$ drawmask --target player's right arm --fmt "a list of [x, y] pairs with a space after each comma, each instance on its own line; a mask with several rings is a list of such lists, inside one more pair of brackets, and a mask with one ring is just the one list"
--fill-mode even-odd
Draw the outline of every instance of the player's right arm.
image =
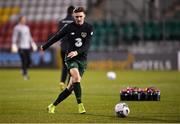
[[17, 43], [18, 35], [18, 31], [16, 26], [13, 30], [12, 43], [11, 50], [14, 54], [15, 53], [18, 51]]
[[59, 30], [50, 38], [48, 40], [44, 45], [42, 45], [40, 49], [43, 51], [50, 47], [51, 45], [58, 41], [65, 36], [68, 32], [68, 26], [66, 27], [62, 28], [64, 29]]

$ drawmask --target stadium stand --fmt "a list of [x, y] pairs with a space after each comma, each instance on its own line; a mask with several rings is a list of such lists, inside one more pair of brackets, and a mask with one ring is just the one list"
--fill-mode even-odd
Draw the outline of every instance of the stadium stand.
[[122, 34], [119, 34], [123, 36], [123, 40], [127, 41], [128, 42], [140, 40], [140, 33], [139, 35], [140, 31], [139, 27], [141, 27], [135, 22], [128, 22], [130, 23], [125, 23], [121, 25], [122, 30]]
[[161, 25], [163, 24], [158, 22], [152, 21], [149, 22], [145, 22], [143, 27], [143, 31], [144, 35], [143, 35], [145, 40], [162, 40], [162, 30], [163, 30]]
[[17, 18], [20, 15], [26, 15], [27, 17], [28, 23], [27, 23], [30, 27], [32, 35], [36, 43], [39, 44], [47, 39], [53, 33], [57, 31], [57, 22], [66, 16], [66, 8], [70, 5], [78, 6], [82, 6], [86, 8], [87, 0], [59, 0], [22, 0], [1, 0], [0, 3], [0, 48], [10, 48], [12, 34], [12, 30], [15, 24], [16, 24]]
[[[94, 38], [93, 36], [91, 51], [96, 51], [113, 50], [117, 47], [122, 43], [129, 44], [136, 43], [140, 41], [146, 42], [147, 41], [151, 41], [155, 42], [164, 40], [165, 41], [175, 41], [180, 40], [180, 21], [173, 18], [177, 16], [179, 12], [179, 2], [172, 2], [167, 8], [164, 14], [168, 16], [168, 19], [160, 20], [146, 20], [141, 18], [141, 13], [139, 13], [143, 7], [139, 0], [134, 0], [140, 4], [135, 4], [131, 1], [127, 0], [127, 1], [118, 0], [120, 1], [107, 1], [108, 4], [112, 3], [113, 8], [105, 8], [110, 12], [111, 18], [106, 19], [105, 15], [101, 17], [102, 19], [97, 20], [95, 15], [93, 14], [94, 20], [90, 20], [94, 27]], [[67, 6], [71, 5], [78, 6], [83, 6], [86, 8], [89, 1], [85, 0], [32, 0], [1, 0], [0, 3], [0, 48], [9, 48], [11, 43], [12, 29], [16, 22], [17, 16], [21, 14], [26, 15], [28, 20], [28, 24], [30, 27], [32, 35], [36, 43], [40, 44], [46, 40], [47, 40], [50, 35], [57, 31], [57, 22], [65, 16]], [[102, 11], [106, 1], [102, 1], [103, 3]], [[168, 15], [168, 13], [173, 13], [175, 14]], [[122, 14], [127, 11], [126, 15]], [[99, 7], [97, 5], [96, 11]], [[176, 9], [171, 10], [172, 7]], [[139, 10], [137, 9], [139, 6]]]

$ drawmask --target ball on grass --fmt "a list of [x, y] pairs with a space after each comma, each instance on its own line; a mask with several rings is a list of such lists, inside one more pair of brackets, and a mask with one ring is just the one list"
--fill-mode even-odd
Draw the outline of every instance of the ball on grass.
[[116, 73], [112, 71], [110, 71], [106, 73], [108, 74], [107, 75], [108, 79], [113, 80], [117, 79], [116, 78]]

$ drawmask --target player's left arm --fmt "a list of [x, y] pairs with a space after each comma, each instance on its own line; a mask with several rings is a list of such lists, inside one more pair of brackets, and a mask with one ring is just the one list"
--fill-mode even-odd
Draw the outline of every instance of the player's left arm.
[[38, 48], [35, 42], [31, 36], [31, 43], [32, 49], [33, 51], [37, 51]]
[[31, 46], [33, 51], [37, 51], [38, 48], [31, 34], [30, 30], [29, 28], [30, 41]]

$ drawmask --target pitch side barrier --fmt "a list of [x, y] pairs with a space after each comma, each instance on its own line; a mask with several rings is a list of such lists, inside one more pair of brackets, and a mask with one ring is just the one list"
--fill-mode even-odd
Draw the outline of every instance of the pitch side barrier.
[[[121, 52], [91, 52], [88, 57], [88, 68], [91, 69], [102, 69], [115, 70], [120, 69], [124, 70], [128, 69], [139, 70], [162, 70], [160, 71], [167, 70], [176, 70], [178, 69], [178, 55], [176, 52], [172, 53], [150, 53], [152, 54], [144, 53], [139, 53]], [[180, 60], [179, 58], [179, 63], [180, 63]]]
[[[144, 53], [136, 53], [136, 54], [128, 52], [120, 52], [122, 51], [116, 52], [108, 52], [102, 51], [104, 52], [90, 52], [88, 56], [88, 69], [99, 70], [103, 69], [106, 70], [132, 70], [130, 69], [137, 70], [178, 70], [179, 67], [180, 69], [180, 59], [179, 60], [178, 57], [178, 53], [154, 53], [150, 54]], [[32, 66], [34, 68], [61, 68], [61, 62], [60, 51], [56, 49], [50, 49], [46, 51], [45, 51], [43, 55], [39, 52], [34, 52], [31, 54]], [[9, 50], [0, 50], [0, 68], [13, 68], [20, 67], [20, 58], [18, 54], [11, 53]], [[180, 58], [180, 53], [179, 54], [179, 58]]]
[[[55, 68], [56, 66], [55, 55], [55, 51], [52, 49], [50, 49], [46, 51], [45, 50], [44, 54], [42, 54], [38, 51], [39, 52], [33, 52], [31, 55], [31, 66], [34, 68]], [[0, 51], [0, 68], [13, 68], [20, 67], [21, 63], [20, 58], [18, 54], [19, 53], [11, 53], [8, 49], [4, 49]]]

